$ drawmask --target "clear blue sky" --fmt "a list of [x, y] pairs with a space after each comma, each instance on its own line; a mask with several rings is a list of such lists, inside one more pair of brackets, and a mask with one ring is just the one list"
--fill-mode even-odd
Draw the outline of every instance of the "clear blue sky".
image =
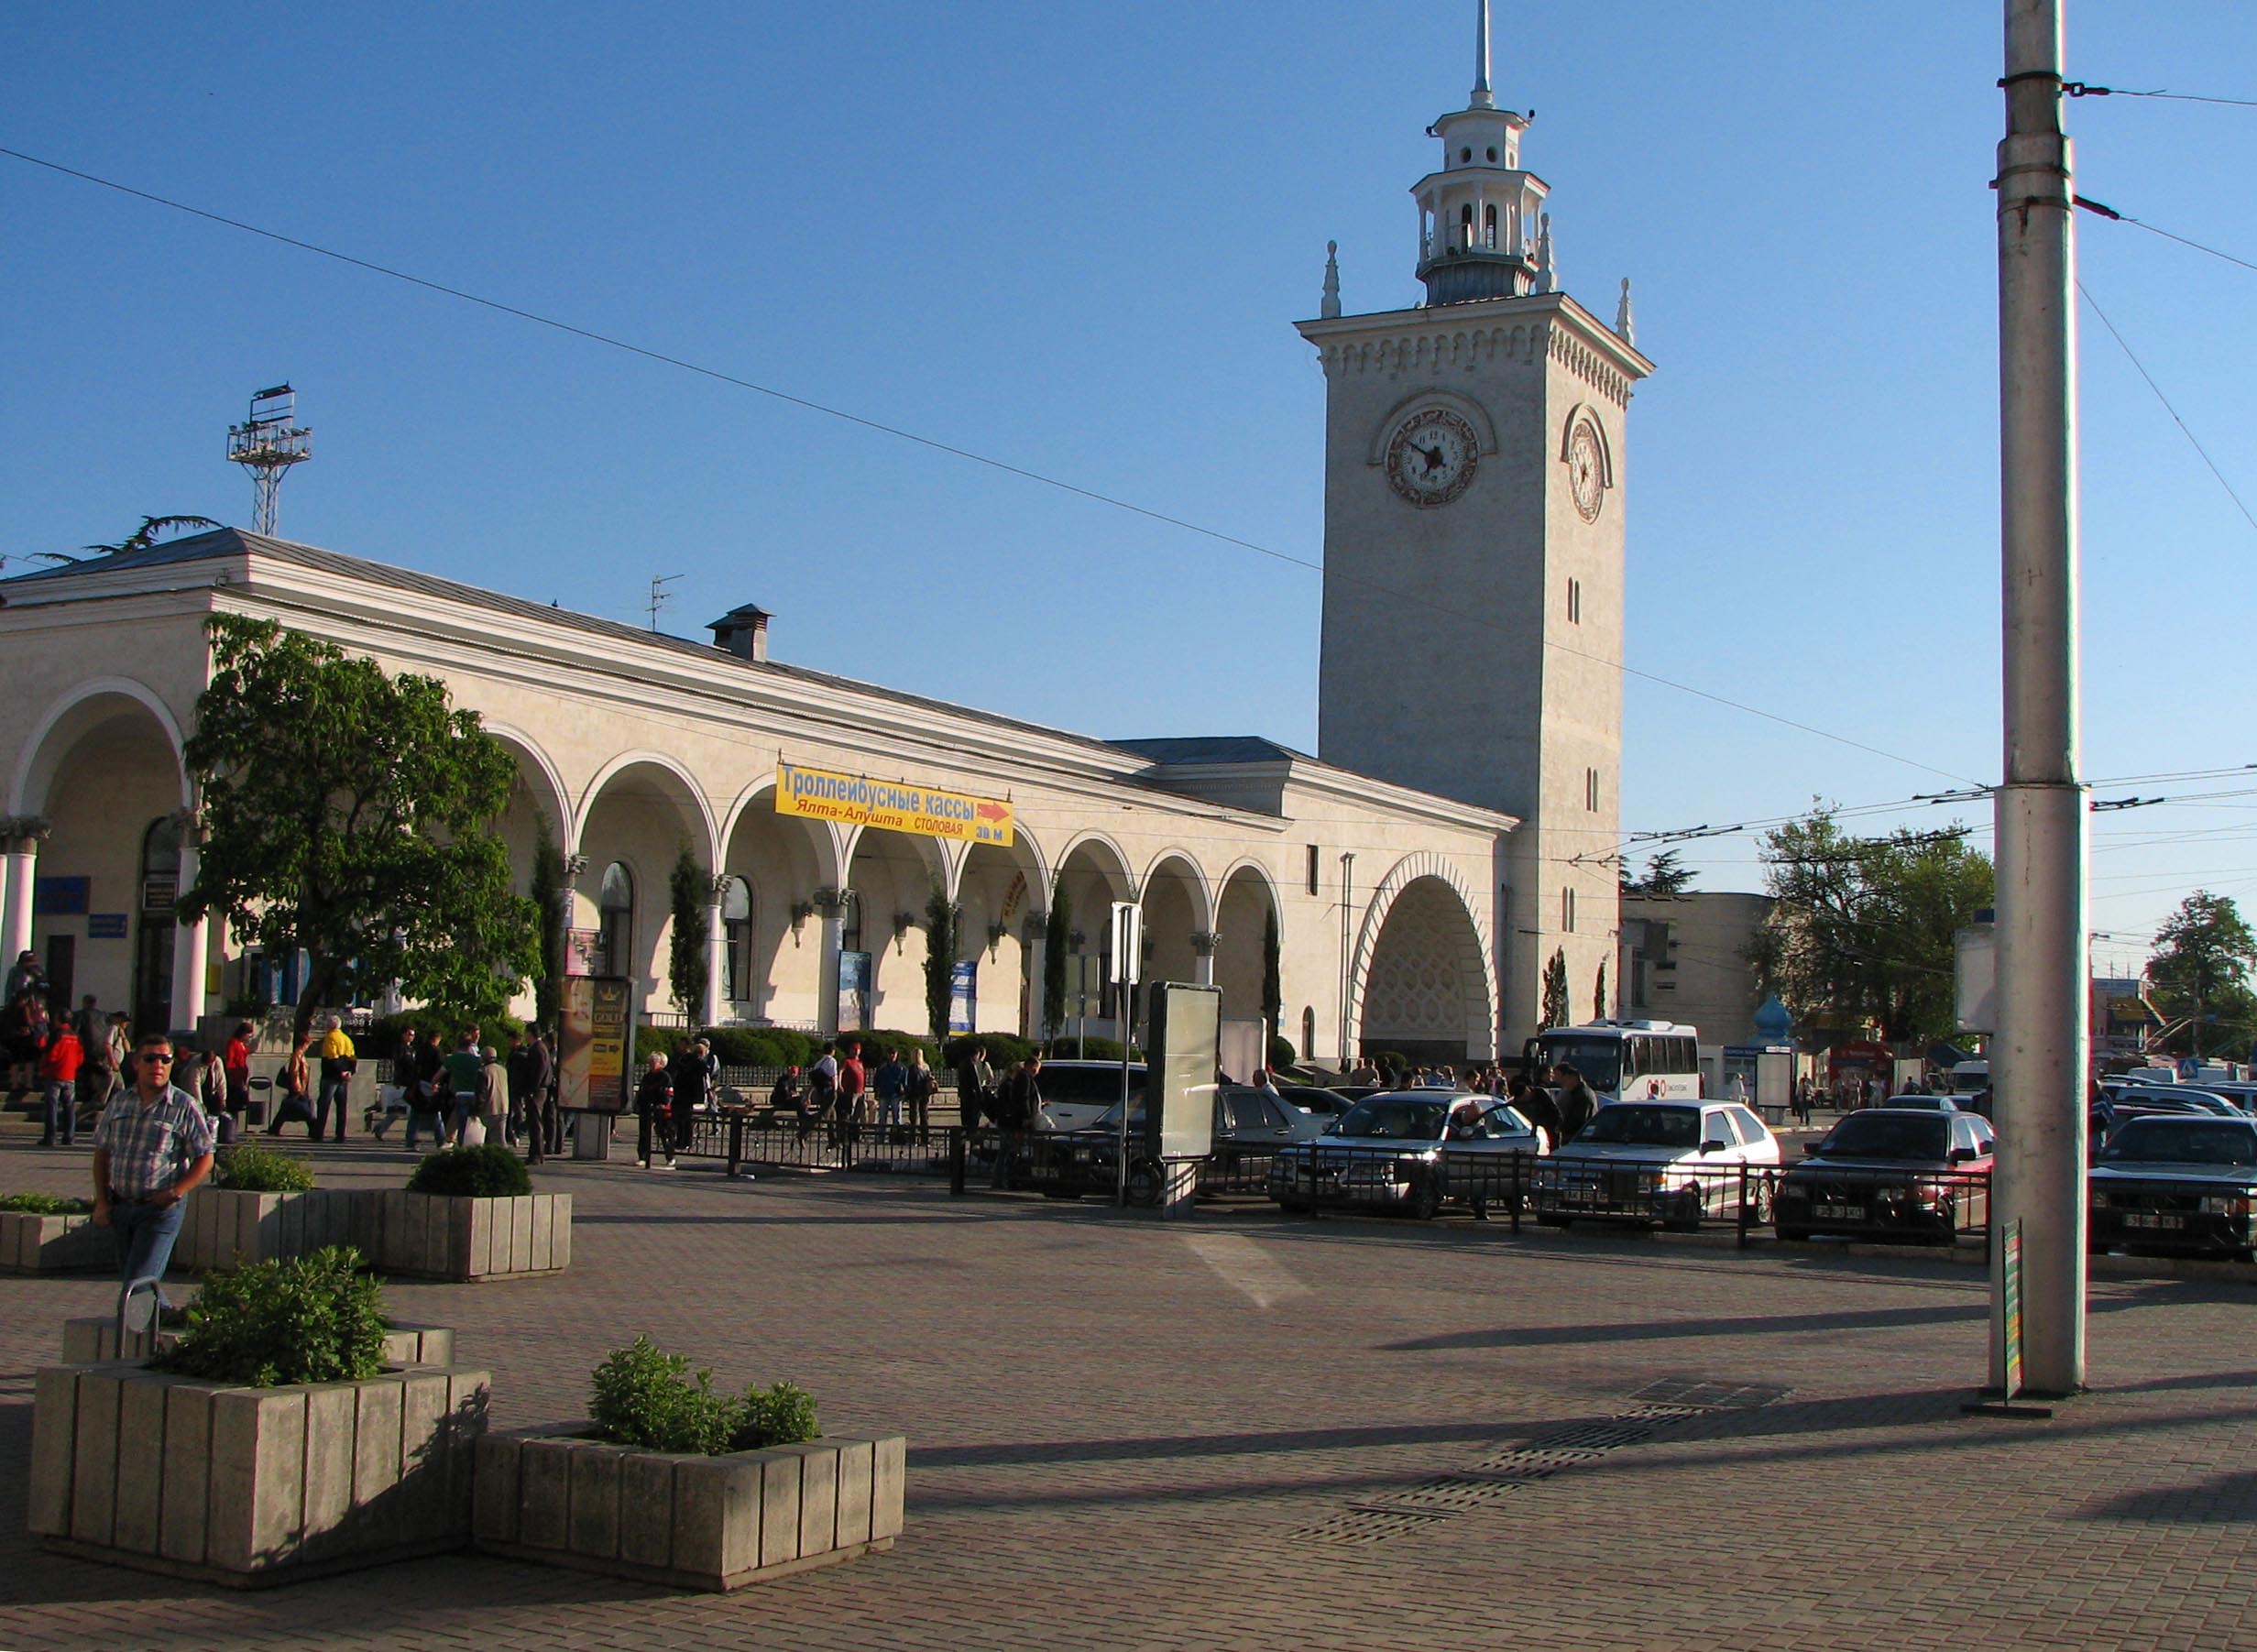
[[[0, 143], [595, 329], [1315, 560], [1320, 555], [1321, 378], [1289, 323], [1315, 312], [1325, 240], [1337, 237], [1351, 312], [1412, 301], [1412, 183], [1430, 164], [1425, 122], [1465, 101], [1473, 0], [1107, 5], [959, 4], [207, 7], [19, 5], [0, 16]], [[120, 535], [148, 511], [249, 518], [249, 486], [220, 455], [250, 389], [291, 379], [317, 452], [283, 489], [286, 535], [618, 618], [636, 618], [651, 575], [683, 574], [663, 623], [680, 633], [746, 599], [775, 610], [778, 656], [1102, 735], [1253, 731], [1313, 749], [1317, 576], [1275, 561], [0, 158], [6, 395], [0, 397], [0, 550], [13, 557]], [[1902, 797], [1998, 772], [1993, 154], [2000, 7], [1990, 0], [1498, 7], [1499, 101], [1539, 113], [1525, 156], [1550, 182], [1565, 287], [1608, 317], [1620, 275], [1635, 279], [1639, 343], [1660, 365], [1633, 407], [1629, 662], [1933, 766], [1900, 764], [1635, 680], [1627, 696], [1625, 824], [1660, 829]], [[2244, 644], [2256, 534], [2087, 311], [2084, 356], [2087, 770], [2099, 780], [2257, 761]], [[2257, 506], [2255, 274], [2088, 216], [2084, 277], [2229, 478]], [[2117, 98], [2072, 104], [2084, 194], [2256, 260], [2257, 110]], [[2257, 896], [2257, 794], [2098, 816], [2093, 885], [2103, 960], [2124, 958], [2191, 886]], [[2093, 83], [2257, 98], [2257, 8], [2233, 2], [2071, 3], [2071, 74]], [[1692, 847], [1705, 888], [1754, 887], [1755, 848], [1747, 837]], [[2104, 786], [2104, 795], [2240, 790], [2230, 781]]]

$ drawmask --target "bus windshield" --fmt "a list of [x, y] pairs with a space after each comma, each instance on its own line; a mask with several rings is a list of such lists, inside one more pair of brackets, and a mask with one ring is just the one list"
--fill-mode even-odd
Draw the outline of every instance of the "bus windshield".
[[1621, 1082], [1624, 1042], [1619, 1038], [1572, 1035], [1547, 1035], [1539, 1040], [1538, 1059], [1547, 1067], [1566, 1064], [1575, 1067], [1588, 1086], [1595, 1090], [1612, 1092], [1618, 1090]]

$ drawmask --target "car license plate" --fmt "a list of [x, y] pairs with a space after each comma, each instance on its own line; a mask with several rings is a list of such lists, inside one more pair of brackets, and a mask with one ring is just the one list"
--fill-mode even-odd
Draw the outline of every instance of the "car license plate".
[[2132, 1212], [2125, 1214], [2124, 1222], [2128, 1228], [2157, 1230], [2179, 1230], [2185, 1227], [2184, 1219], [2176, 1215]]
[[1815, 1207], [1815, 1218], [1824, 1220], [1861, 1221], [1866, 1219], [1866, 1208], [1859, 1206], [1834, 1204], [1822, 1204]]

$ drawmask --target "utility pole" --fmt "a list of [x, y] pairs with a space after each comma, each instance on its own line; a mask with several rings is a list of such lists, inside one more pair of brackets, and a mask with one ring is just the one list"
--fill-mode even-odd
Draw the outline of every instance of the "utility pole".
[[2063, 0], [2005, 0], [2005, 137], [1998, 150], [2005, 782], [1997, 795], [1999, 1020], [1991, 1059], [2000, 1147], [1993, 1198], [1992, 1386], [2004, 1386], [2007, 1302], [2003, 1237], [2020, 1223], [2022, 1371], [2031, 1392], [2067, 1395], [2084, 1387], [2086, 1342], [2087, 800], [2079, 774], [2077, 476], [2075, 237], [2071, 147], [2063, 127]]

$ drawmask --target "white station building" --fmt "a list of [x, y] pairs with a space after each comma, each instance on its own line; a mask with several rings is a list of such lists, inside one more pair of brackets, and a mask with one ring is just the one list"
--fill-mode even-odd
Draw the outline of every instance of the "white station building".
[[[708, 880], [709, 1023], [925, 1029], [922, 912], [936, 882], [960, 906], [959, 973], [980, 1031], [1039, 1034], [1046, 912], [1063, 891], [1078, 954], [1105, 953], [1110, 903], [1142, 906], [1145, 979], [1212, 982], [1230, 1018], [1261, 1014], [1265, 928], [1277, 932], [1280, 1034], [1321, 1063], [1382, 1049], [1452, 1062], [1513, 1053], [1537, 1029], [1546, 962], [1565, 957], [1572, 1012], [1583, 1012], [1616, 947], [1616, 882], [1627, 401], [1651, 365], [1630, 344], [1627, 292], [1612, 329], [1558, 290], [1544, 181], [1520, 167], [1526, 117], [1494, 105], [1484, 5], [1473, 98], [1434, 124], [1442, 166], [1418, 183], [1419, 304], [1343, 316], [1331, 265], [1320, 319], [1301, 323], [1328, 382], [1325, 591], [1317, 757], [1245, 736], [1101, 741], [772, 659], [767, 613], [747, 606], [714, 623], [712, 643], [674, 639], [409, 570], [230, 528], [0, 582], [0, 949], [38, 953], [57, 990], [180, 1028], [244, 995], [294, 992], [293, 961], [259, 958], [217, 924], [176, 924], [172, 898], [196, 877], [195, 798], [180, 753], [211, 668], [203, 621], [216, 611], [273, 619], [401, 671], [437, 676], [517, 758], [517, 785], [500, 827], [524, 881], [543, 826], [573, 871], [568, 926], [656, 1012], [668, 1010], [669, 874], [685, 843]], [[932, 800], [957, 837], [860, 806], [903, 793]]]

